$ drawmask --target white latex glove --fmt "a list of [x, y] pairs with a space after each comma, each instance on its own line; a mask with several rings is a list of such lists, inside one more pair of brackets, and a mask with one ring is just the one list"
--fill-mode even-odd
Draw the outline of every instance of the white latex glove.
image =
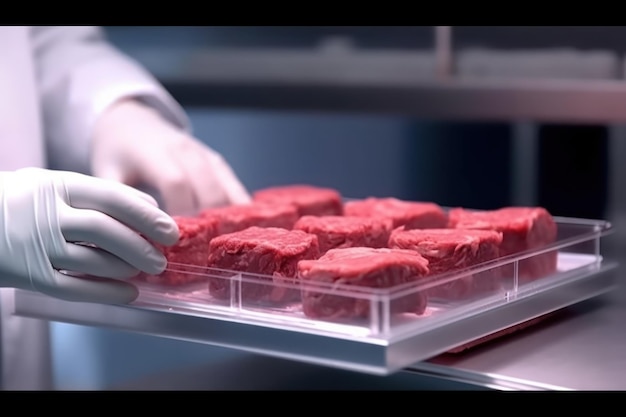
[[95, 176], [114, 180], [140, 188], [156, 191], [166, 211], [172, 215], [193, 215], [205, 208], [250, 202], [250, 195], [223, 157], [218, 153], [163, 119], [156, 111], [133, 100], [122, 100], [112, 105], [98, 120], [95, 129], [92, 147], [92, 172]]
[[[11, 172], [0, 172], [0, 286], [32, 290], [65, 300], [120, 304], [129, 303], [137, 297], [137, 290], [133, 284], [123, 281], [143, 271], [154, 275], [162, 272], [166, 265], [166, 258], [139, 233], [156, 242], [166, 245], [174, 244], [179, 236], [177, 225], [167, 214], [157, 208], [156, 201], [150, 196], [125, 185], [75, 173], [29, 168]], [[58, 271], [71, 271], [71, 276]]]

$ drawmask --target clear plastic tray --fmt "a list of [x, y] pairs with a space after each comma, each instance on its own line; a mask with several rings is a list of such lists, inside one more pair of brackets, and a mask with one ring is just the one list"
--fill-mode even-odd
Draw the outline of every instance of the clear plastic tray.
[[[124, 306], [71, 302], [24, 290], [13, 290], [12, 313], [20, 316], [109, 328], [237, 349], [275, 357], [378, 375], [387, 375], [456, 348], [562, 308], [605, 293], [617, 286], [616, 263], [602, 258], [600, 251], [600, 239], [611, 231], [611, 225], [603, 221], [557, 218], [558, 238], [555, 243], [536, 252], [522, 253], [450, 275], [434, 277], [428, 282], [383, 290], [349, 287], [307, 287], [313, 294], [332, 295], [338, 304], [351, 305], [358, 299], [365, 315], [360, 317], [314, 318], [305, 316], [298, 295], [303, 288], [296, 285], [274, 283], [269, 278], [225, 271], [194, 269], [180, 264], [176, 267], [198, 279], [194, 284], [178, 287], [138, 283], [141, 295], [132, 305]], [[488, 286], [465, 297], [429, 297], [424, 314], [405, 312], [403, 307], [418, 294], [463, 281], [469, 274], [492, 273], [500, 270], [505, 272], [500, 278], [490, 281], [498, 286]], [[556, 271], [532, 281], [524, 280], [519, 272], [521, 263], [556, 251], [558, 263]], [[281, 291], [291, 289], [297, 298], [282, 303], [274, 302], [270, 299], [241, 297], [246, 286], [254, 283], [257, 291], [264, 288]], [[228, 299], [215, 299], [208, 290], [209, 282], [226, 284], [230, 290]]]
[[[169, 269], [195, 279], [193, 283], [176, 286], [142, 281], [137, 283], [141, 293], [133, 306], [202, 317], [207, 317], [335, 338], [384, 344], [440, 329], [462, 320], [485, 313], [512, 302], [535, 296], [601, 270], [603, 260], [600, 250], [600, 239], [612, 230], [610, 222], [556, 217], [558, 237], [556, 242], [539, 250], [524, 252], [457, 272], [435, 276], [423, 281], [382, 289], [343, 285], [296, 283], [276, 280], [272, 277], [184, 265], [170, 265]], [[540, 263], [552, 256], [557, 256], [557, 269], [551, 273], [529, 279], [519, 273], [527, 263]], [[420, 360], [454, 346], [435, 344], [422, 353]], [[474, 335], [468, 334], [466, 342], [490, 333], [483, 328]], [[309, 303], [317, 315], [304, 314], [303, 303]], [[219, 297], [212, 295], [209, 286], [221, 288]], [[322, 316], [318, 313], [339, 311], [345, 314]], [[544, 311], [563, 306], [545, 306]], [[465, 294], [459, 294], [459, 289], [465, 289]], [[523, 318], [531, 319], [536, 313]]]

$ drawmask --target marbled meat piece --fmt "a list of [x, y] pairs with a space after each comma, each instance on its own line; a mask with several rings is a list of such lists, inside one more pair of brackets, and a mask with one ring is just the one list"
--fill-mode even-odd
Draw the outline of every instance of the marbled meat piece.
[[308, 215], [300, 218], [294, 226], [294, 230], [300, 230], [310, 233], [315, 234], [318, 238], [321, 253], [324, 253], [331, 249], [359, 246], [364, 247], [382, 248], [387, 247], [387, 243], [392, 229], [392, 223], [391, 219], [374, 218], [351, 216], [314, 216]]
[[[243, 230], [218, 236], [212, 239], [209, 245], [208, 267], [243, 272], [250, 274], [245, 277], [266, 281], [262, 283], [250, 282], [242, 282], [241, 289], [241, 296], [244, 301], [260, 301], [267, 300], [273, 302], [291, 301], [295, 294], [299, 299], [299, 290], [290, 291], [282, 284], [286, 283], [297, 284], [297, 264], [300, 260], [315, 259], [320, 256], [317, 236], [298, 230], [288, 230], [281, 228], [254, 226]], [[230, 280], [216, 277], [209, 280], [209, 290], [211, 295], [219, 299], [226, 299], [230, 297]]]
[[[536, 250], [555, 242], [557, 238], [557, 225], [552, 216], [544, 207], [506, 207], [497, 210], [477, 211], [468, 210], [461, 208], [455, 208], [449, 211], [449, 226], [453, 228], [483, 230], [494, 230], [503, 233], [503, 241], [500, 247], [500, 256], [506, 256], [530, 250]], [[557, 251], [551, 251], [543, 254], [533, 256], [519, 262], [518, 275], [522, 281], [534, 280], [554, 273], [557, 269]], [[513, 274], [513, 264], [508, 269], [509, 274]]]
[[296, 207], [292, 205], [275, 205], [258, 202], [251, 202], [253, 203], [227, 206], [223, 207], [206, 209], [200, 213], [201, 218], [214, 219], [217, 223], [217, 231], [219, 235], [240, 231], [253, 226], [262, 227], [275, 227], [291, 229], [299, 217], [298, 212]]
[[217, 222], [212, 219], [206, 219], [195, 217], [174, 216], [180, 232], [179, 240], [172, 246], [165, 246], [153, 243], [166, 257], [168, 264], [165, 271], [157, 276], [142, 274], [138, 277], [152, 283], [171, 285], [180, 285], [207, 279], [201, 275], [206, 271], [209, 246], [210, 240], [217, 235]]
[[[388, 246], [392, 248], [414, 250], [428, 260], [429, 276], [439, 275], [462, 270], [479, 264], [497, 259], [499, 255], [499, 248], [502, 241], [502, 233], [491, 230], [437, 229], [418, 229], [406, 230], [400, 227], [391, 233]], [[433, 287], [427, 291], [429, 295], [447, 300], [458, 300], [496, 290], [501, 286], [500, 277], [498, 267], [474, 274], [466, 275], [449, 282]]]
[[[367, 298], [359, 298], [337, 293], [336, 284], [351, 287], [358, 292], [364, 288], [389, 288], [403, 284], [417, 282], [428, 275], [428, 261], [415, 251], [409, 250], [382, 248], [353, 247], [332, 249], [316, 260], [303, 260], [298, 263], [298, 274], [302, 282], [302, 304], [304, 314], [308, 317], [319, 319], [338, 319], [370, 317], [371, 300]], [[427, 304], [427, 297], [425, 293], [418, 290], [393, 301], [390, 307], [391, 313], [406, 313], [423, 314]]]
[[293, 204], [297, 207], [299, 216], [310, 215], [343, 215], [343, 202], [340, 192], [331, 188], [314, 186], [310, 185], [295, 184], [291, 185], [270, 187], [253, 192], [253, 201], [270, 203], [277, 205]]
[[447, 215], [443, 208], [436, 204], [431, 202], [420, 202], [406, 201], [390, 197], [385, 198], [369, 197], [364, 199], [348, 201], [344, 204], [344, 214], [351, 216], [374, 217], [392, 219], [394, 229], [403, 226], [407, 229], [445, 228], [448, 222]]

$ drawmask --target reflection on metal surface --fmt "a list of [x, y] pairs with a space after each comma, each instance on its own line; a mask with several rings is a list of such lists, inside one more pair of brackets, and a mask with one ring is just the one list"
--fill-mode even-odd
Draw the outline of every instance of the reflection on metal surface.
[[514, 391], [524, 390], [535, 391], [569, 391], [573, 389], [554, 385], [496, 374], [486, 373], [482, 374], [474, 372], [469, 372], [465, 370], [453, 368], [423, 362], [409, 367], [405, 371], [463, 383], [474, 384], [484, 387], [497, 390]]

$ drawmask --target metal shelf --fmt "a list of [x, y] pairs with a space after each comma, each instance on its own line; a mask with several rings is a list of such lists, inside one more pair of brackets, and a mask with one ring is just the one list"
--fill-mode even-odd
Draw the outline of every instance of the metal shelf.
[[445, 81], [402, 83], [387, 82], [360, 84], [346, 81], [311, 83], [251, 82], [233, 82], [217, 80], [177, 80], [171, 79], [162, 81], [172, 94], [185, 105], [245, 110], [304, 111], [393, 114], [431, 120], [457, 120], [506, 122], [522, 121], [584, 124], [618, 124], [626, 122], [626, 82], [609, 80], [580, 81], [552, 80], [498, 80], [460, 79]]
[[[502, 49], [502, 45], [487, 42], [486, 49], [472, 47], [472, 28], [441, 26], [429, 27], [432, 32], [431, 47], [396, 49], [387, 48], [369, 49], [356, 46], [352, 37], [320, 38], [320, 44], [307, 47], [245, 47], [205, 46], [185, 52], [160, 48], [144, 48], [140, 54], [155, 67], [153, 71], [183, 105], [224, 109], [280, 111], [372, 113], [406, 116], [420, 119], [441, 120], [512, 122], [522, 121], [585, 124], [618, 124], [626, 121], [626, 84], [624, 76], [622, 51], [615, 49], [615, 45], [593, 49], [560, 47], [524, 49]], [[177, 69], [164, 72], [157, 69], [171, 51]], [[534, 29], [525, 27], [517, 36], [525, 40]], [[500, 27], [500, 36], [510, 33]]]

